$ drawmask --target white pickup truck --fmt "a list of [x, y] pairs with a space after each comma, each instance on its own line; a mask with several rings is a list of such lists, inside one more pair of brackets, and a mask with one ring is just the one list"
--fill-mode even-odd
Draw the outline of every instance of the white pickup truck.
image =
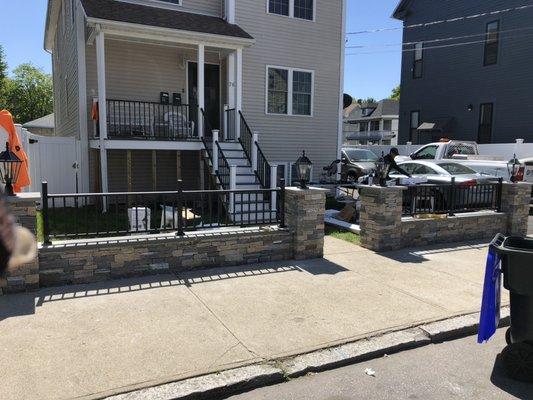
[[[509, 170], [507, 165], [509, 160], [505, 160], [501, 157], [485, 156], [479, 155], [477, 143], [466, 141], [444, 141], [428, 144], [423, 146], [409, 156], [399, 156], [397, 161], [418, 160], [433, 160], [437, 161], [442, 160], [453, 160], [453, 161], [469, 167], [479, 173], [503, 178], [505, 180], [510, 180]], [[522, 166], [519, 172], [518, 180], [523, 180], [524, 176], [524, 167]]]

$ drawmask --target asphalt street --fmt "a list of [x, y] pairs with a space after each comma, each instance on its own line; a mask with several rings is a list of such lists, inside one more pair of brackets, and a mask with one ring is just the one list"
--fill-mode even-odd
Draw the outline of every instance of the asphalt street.
[[[331, 371], [310, 375], [278, 385], [264, 388], [228, 398], [232, 400], [372, 400], [407, 400], [492, 399], [533, 399], [533, 385], [513, 381], [505, 377], [498, 355], [505, 345], [504, 334], [505, 330], [501, 329], [493, 339], [484, 345], [477, 344], [476, 337], [472, 337], [431, 345]], [[375, 375], [367, 375], [373, 371]]]

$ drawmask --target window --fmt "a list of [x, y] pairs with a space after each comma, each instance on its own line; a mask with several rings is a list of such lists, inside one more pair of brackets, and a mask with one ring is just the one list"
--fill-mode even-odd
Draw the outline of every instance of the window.
[[433, 169], [428, 166], [420, 164], [415, 166], [412, 173], [415, 174], [422, 175], [426, 175], [437, 174], [437, 172]]
[[413, 74], [413, 78], [416, 79], [422, 78], [423, 72], [423, 42], [420, 42], [415, 44], [414, 49], [414, 55]]
[[384, 120], [383, 123], [383, 131], [389, 132], [392, 131], [392, 121], [390, 120]]
[[314, 21], [315, 5], [315, 0], [268, 0], [268, 11], [269, 13], [287, 16], [292, 18], [296, 18]]
[[314, 75], [312, 71], [308, 71], [290, 68], [276, 67], [267, 67], [267, 114], [278, 114], [308, 116], [312, 116], [313, 104], [313, 95]]
[[367, 122], [361, 122], [359, 126], [359, 130], [360, 132], [364, 132], [368, 131], [369, 125], [369, 123]]
[[410, 125], [410, 132], [409, 139], [412, 143], [416, 142], [415, 141], [418, 137], [418, 128], [420, 125], [420, 111], [413, 111], [411, 112]]
[[476, 172], [472, 169], [468, 167], [461, 164], [455, 163], [441, 163], [437, 165], [447, 172], [452, 175], [476, 174]]
[[478, 138], [477, 142], [480, 144], [484, 144], [491, 143], [492, 136], [493, 116], [493, 103], [486, 103], [480, 105], [480, 115], [478, 133]]
[[499, 21], [494, 21], [487, 24], [486, 29], [486, 34], [484, 50], [484, 66], [495, 65], [498, 61], [499, 36], [500, 30], [500, 25]]
[[370, 131], [379, 131], [380, 129], [380, 121], [371, 121], [370, 126]]
[[423, 160], [426, 159], [430, 160], [435, 159], [438, 148], [438, 146], [434, 146], [432, 145], [426, 147], [415, 153], [414, 159], [419, 159]]

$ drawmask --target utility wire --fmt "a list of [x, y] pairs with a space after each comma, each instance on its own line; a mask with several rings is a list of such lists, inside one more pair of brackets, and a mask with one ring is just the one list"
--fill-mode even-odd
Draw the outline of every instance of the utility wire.
[[533, 8], [533, 4], [526, 5], [488, 12], [459, 17], [434, 21], [423, 23], [401, 26], [403, 27], [398, 27], [382, 28], [367, 30], [351, 32], [347, 32], [346, 35], [357, 35], [390, 31], [393, 31], [419, 28], [424, 27], [429, 27], [443, 24], [447, 23], [451, 23], [489, 16], [492, 16], [511, 12], [516, 11], [521, 11]]
[[[481, 40], [466, 42], [449, 44], [445, 45], [432, 46], [423, 48], [423, 51], [437, 49], [457, 47], [462, 46], [482, 43], [486, 43], [486, 39]], [[373, 54], [382, 53], [397, 52], [397, 50], [384, 50], [382, 51], [365, 52], [349, 53], [344, 55], [348, 56], [367, 54]], [[533, 32], [529, 34], [517, 35], [513, 36], [501, 37], [500, 40], [505, 39], [515, 38], [519, 38], [533, 36]], [[411, 49], [404, 49], [400, 50], [402, 53], [407, 52], [413, 52], [418, 50], [411, 47]]]
[[[489, 35], [486, 33], [481, 33], [477, 34], [467, 35], [428, 40], [420, 40], [412, 42], [398, 43], [393, 44], [373, 45], [363, 45], [345, 46], [346, 49], [353, 49], [376, 48], [392, 47], [401, 46], [407, 46], [414, 45], [420, 43], [425, 43], [423, 44], [432, 43], [437, 43], [461, 39], [465, 39], [483, 36], [487, 37]], [[498, 31], [499, 34], [514, 32], [526, 31], [533, 30], [533, 27], [529, 27], [525, 28], [521, 28], [505, 30]]]

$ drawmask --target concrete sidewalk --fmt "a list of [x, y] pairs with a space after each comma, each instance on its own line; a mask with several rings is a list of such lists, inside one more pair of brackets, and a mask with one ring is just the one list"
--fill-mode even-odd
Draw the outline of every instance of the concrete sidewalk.
[[300, 353], [347, 342], [374, 334], [477, 311], [480, 305], [486, 245], [468, 244], [446, 248], [442, 246], [379, 255], [337, 239], [327, 238], [325, 259], [300, 262], [282, 263], [191, 272], [177, 276], [165, 276], [43, 290], [33, 294], [0, 297], [0, 391], [3, 399], [49, 399], [96, 398], [229, 368]]

